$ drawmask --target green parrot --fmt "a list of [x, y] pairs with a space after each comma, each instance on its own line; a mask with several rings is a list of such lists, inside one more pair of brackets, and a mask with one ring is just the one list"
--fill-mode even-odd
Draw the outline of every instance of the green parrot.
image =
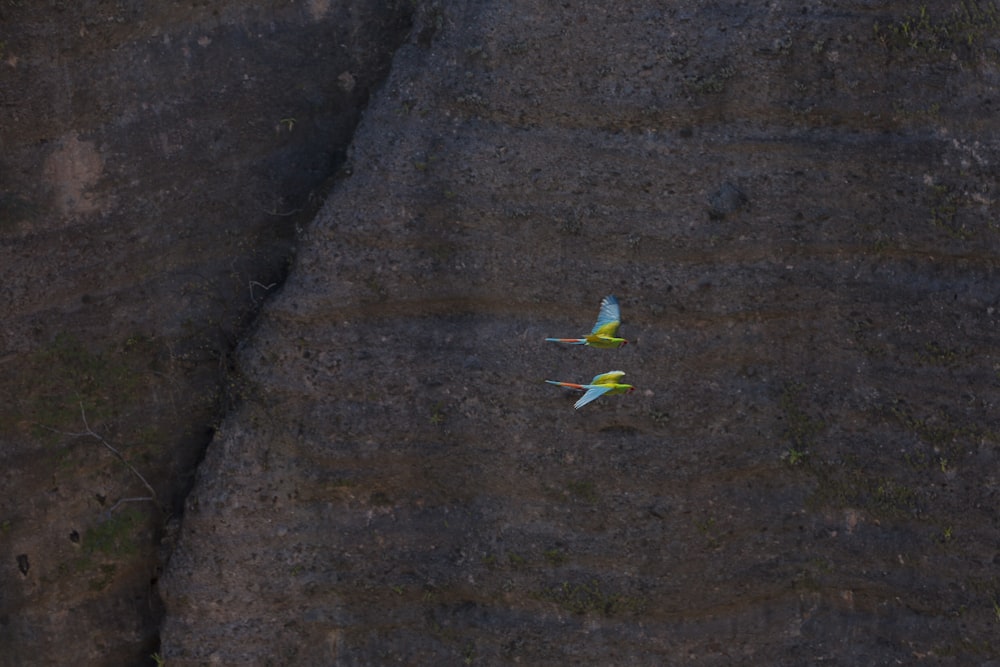
[[622, 370], [608, 372], [595, 376], [589, 384], [580, 384], [547, 380], [545, 382], [550, 384], [586, 391], [583, 395], [573, 406], [578, 409], [606, 394], [614, 394], [631, 393], [635, 388], [631, 385], [616, 382], [626, 374]]
[[627, 340], [616, 336], [621, 317], [619, 304], [615, 296], [609, 295], [602, 300], [598, 319], [590, 334], [581, 338], [546, 338], [546, 341], [588, 346], [605, 349], [619, 348], [627, 344]]

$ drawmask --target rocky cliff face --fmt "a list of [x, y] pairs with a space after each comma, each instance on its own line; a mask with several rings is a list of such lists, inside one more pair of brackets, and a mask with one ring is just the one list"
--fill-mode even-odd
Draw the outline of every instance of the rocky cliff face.
[[[84, 287], [75, 297], [16, 300], [5, 366], [20, 371], [5, 456], [3, 543], [11, 547], [2, 576], [4, 629], [18, 658], [72, 630], [87, 658], [155, 649], [158, 598], [147, 591], [157, 543], [170, 564], [156, 587], [164, 602], [160, 655], [170, 664], [807, 664], [881, 664], [934, 658], [981, 664], [996, 659], [997, 583], [997, 343], [995, 119], [1000, 9], [968, 0], [921, 11], [903, 3], [631, 3], [438, 3], [416, 6], [415, 24], [353, 139], [340, 181], [304, 232], [291, 274], [279, 291], [280, 274], [237, 274], [225, 295], [271, 296], [227, 378], [235, 403], [216, 431], [186, 502], [177, 547], [143, 502], [111, 505], [149, 491], [93, 436], [80, 439], [82, 401], [94, 433], [121, 447], [137, 469], [181, 481], [183, 468], [161, 436], [138, 449], [140, 425], [174, 432], [200, 415], [184, 387], [210, 387], [228, 340], [224, 335], [208, 361], [190, 356], [204, 338], [182, 338], [184, 312], [204, 330], [247, 310], [191, 289], [174, 292], [187, 245], [170, 236], [146, 255], [96, 235], [103, 205], [137, 206], [153, 189], [100, 190], [110, 153], [89, 133], [70, 127], [34, 158], [47, 197], [5, 194], [18, 219], [4, 224], [4, 242], [32, 259], [64, 237], [67, 256], [47, 269], [53, 276], [98, 249], [111, 285], [134, 285], [135, 264], [107, 262], [121, 256], [145, 258], [158, 291]], [[317, 17], [368, 15], [360, 8], [313, 4], [195, 11], [220, 33], [194, 27], [154, 39], [188, 59], [212, 47], [273, 62], [246, 45], [284, 15], [327, 44], [337, 20], [311, 33]], [[588, 331], [603, 295], [619, 296], [631, 345], [615, 351], [559, 347], [542, 339]], [[639, 391], [572, 410], [576, 395], [541, 380], [580, 381], [619, 368]], [[46, 237], [25, 221], [35, 202], [98, 226]], [[270, 256], [282, 234], [249, 238], [215, 216], [216, 224], [237, 239], [203, 263], [213, 267], [249, 249]], [[303, 96], [321, 106], [350, 86], [356, 69], [331, 60], [323, 89]], [[287, 140], [302, 124], [274, 108], [267, 141]], [[226, 179], [209, 183], [188, 168], [181, 185], [206, 188], [190, 200], [203, 208]], [[224, 158], [199, 134], [179, 145], [214, 165]], [[259, 221], [306, 205], [270, 195]], [[142, 303], [165, 308], [147, 328], [132, 326]], [[269, 173], [278, 181], [308, 179], [294, 162]], [[158, 227], [135, 222], [134, 239], [158, 239]], [[353, 43], [370, 55], [378, 50], [355, 29]], [[136, 394], [159, 398], [135, 409], [125, 399]], [[227, 116], [221, 132], [239, 132], [239, 119]], [[119, 345], [94, 347], [83, 331]]]
[[389, 2], [244, 2], [230, 0], [187, 3], [101, 2], [0, 2], [0, 262], [4, 277], [0, 331], [0, 550], [0, 665], [138, 664], [157, 649], [162, 610], [156, 584], [170, 534], [193, 471], [230, 392], [223, 382], [230, 351], [256, 306], [282, 281], [292, 256], [295, 228], [312, 218], [339, 164], [369, 92], [385, 75], [392, 52], [408, 30], [408, 6]]
[[[307, 232], [293, 272], [239, 357], [248, 391], [207, 451], [165, 582], [164, 655], [183, 664], [263, 662], [278, 664], [807, 664], [882, 664], [928, 657], [996, 658], [996, 310], [993, 86], [997, 83], [996, 8], [965, 4], [914, 17], [904, 5], [656, 3], [451, 3], [434, 16], [442, 30], [428, 46], [413, 41], [398, 51], [389, 80], [354, 138], [349, 170]], [[603, 294], [621, 298], [630, 346], [616, 352], [559, 347], [542, 338], [588, 331]], [[579, 381], [620, 368], [640, 391], [572, 410], [573, 394], [541, 383], [544, 378]]]

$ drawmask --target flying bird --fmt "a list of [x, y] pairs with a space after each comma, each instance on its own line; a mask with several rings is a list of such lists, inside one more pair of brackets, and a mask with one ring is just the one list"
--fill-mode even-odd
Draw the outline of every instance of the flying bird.
[[631, 393], [634, 389], [633, 385], [617, 383], [626, 374], [622, 371], [617, 370], [596, 375], [589, 384], [580, 384], [548, 380], [544, 381], [550, 384], [586, 391], [582, 397], [574, 404], [574, 408], [578, 409], [606, 394], [614, 394]]
[[621, 320], [620, 307], [617, 299], [613, 295], [608, 295], [602, 301], [597, 321], [590, 334], [581, 338], [546, 338], [547, 341], [589, 346], [602, 349], [619, 348], [627, 344], [627, 340], [616, 336]]

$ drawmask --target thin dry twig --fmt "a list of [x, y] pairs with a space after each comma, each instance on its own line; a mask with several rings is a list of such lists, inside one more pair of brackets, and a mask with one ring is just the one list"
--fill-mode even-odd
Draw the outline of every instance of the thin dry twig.
[[250, 295], [251, 301], [256, 305], [256, 300], [254, 296], [254, 286], [260, 287], [266, 291], [268, 291], [273, 288], [278, 284], [274, 282], [266, 285], [254, 280], [250, 280], [248, 284]]
[[143, 496], [141, 497], [137, 497], [121, 498], [117, 501], [108, 509], [108, 514], [112, 513], [117, 507], [123, 503], [130, 502], [141, 502], [150, 501], [156, 503], [155, 498], [148, 496]]
[[142, 474], [126, 459], [122, 453], [108, 442], [104, 437], [92, 430], [87, 419], [83, 401], [79, 401], [81, 416], [86, 431], [81, 432], [65, 432], [46, 426], [42, 426], [53, 432], [72, 437], [81, 437], [88, 436], [97, 440], [102, 444], [129, 469], [132, 474], [150, 491], [150, 497], [139, 497], [121, 498], [107, 511], [111, 512], [124, 502], [150, 501], [158, 505], [155, 491]]
[[300, 208], [293, 209], [287, 212], [279, 212], [276, 204], [272, 210], [266, 210], [258, 201], [257, 205], [258, 209], [265, 214], [280, 217], [289, 217], [299, 213], [304, 209]]

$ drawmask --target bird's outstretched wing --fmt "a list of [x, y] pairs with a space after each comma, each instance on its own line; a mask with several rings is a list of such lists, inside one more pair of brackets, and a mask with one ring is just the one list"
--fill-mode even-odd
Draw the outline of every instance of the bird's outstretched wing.
[[612, 295], [607, 295], [602, 301], [597, 321], [591, 332], [593, 334], [600, 333], [606, 335], [613, 336], [616, 332], [621, 320], [621, 313], [619, 304], [616, 298]]
[[590, 387], [574, 405], [574, 409], [578, 409], [600, 397], [612, 389], [612, 385], [596, 385]]
[[619, 370], [616, 370], [596, 375], [592, 380], [590, 384], [593, 385], [611, 385], [616, 384], [619, 379], [625, 375], [625, 372]]

